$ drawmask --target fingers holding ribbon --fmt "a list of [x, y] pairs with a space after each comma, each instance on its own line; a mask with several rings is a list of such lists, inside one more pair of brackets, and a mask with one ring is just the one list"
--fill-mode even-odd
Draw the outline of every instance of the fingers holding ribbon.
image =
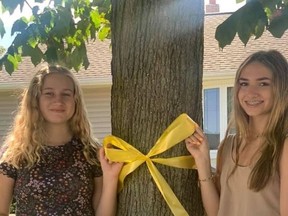
[[104, 176], [105, 175], [109, 176], [113, 178], [118, 178], [120, 172], [123, 166], [123, 163], [121, 162], [113, 162], [108, 159], [105, 154], [104, 148], [102, 146], [99, 150], [99, 159]]
[[196, 160], [199, 157], [203, 156], [203, 154], [206, 154], [209, 148], [208, 146], [207, 139], [204, 133], [200, 127], [198, 126], [197, 126], [194, 133], [185, 139], [185, 142], [187, 149]]

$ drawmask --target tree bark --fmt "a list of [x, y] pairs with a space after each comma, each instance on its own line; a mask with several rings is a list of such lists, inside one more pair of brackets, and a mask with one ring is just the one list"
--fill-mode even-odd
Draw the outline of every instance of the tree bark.
[[[195, 121], [202, 125], [202, 92], [203, 46], [204, 0], [112, 0], [112, 15], [111, 19], [112, 43], [112, 96], [111, 100], [112, 134], [121, 138], [137, 148], [137, 149], [146, 155], [163, 132], [176, 117], [185, 112]], [[124, 183], [124, 188], [119, 195], [118, 210], [117, 216], [152, 216], [173, 215], [154, 182], [145, 163], [127, 177]], [[198, 176], [196, 170], [179, 169], [155, 164], [174, 192], [188, 213], [193, 216], [204, 215], [200, 192], [197, 183]], [[159, 155], [163, 157], [168, 157], [188, 155], [184, 142]]]

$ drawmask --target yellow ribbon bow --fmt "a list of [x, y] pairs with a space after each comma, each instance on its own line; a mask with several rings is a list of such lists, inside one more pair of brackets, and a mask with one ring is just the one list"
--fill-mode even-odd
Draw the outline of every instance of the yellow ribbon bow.
[[[150, 158], [164, 152], [182, 141], [194, 132], [197, 125], [188, 115], [184, 113], [174, 120], [164, 132], [146, 156], [135, 148], [120, 138], [110, 135], [104, 138], [103, 145], [104, 145], [105, 153], [108, 159], [115, 162], [123, 162], [125, 163], [120, 173], [118, 189], [120, 191], [123, 187], [124, 179], [138, 167], [145, 162], [157, 186], [169, 207], [174, 215], [189, 216], [184, 208], [177, 198], [164, 178], [153, 163], [154, 162], [178, 168], [192, 169], [196, 168], [195, 162], [192, 156], [184, 156], [169, 158]], [[118, 148], [118, 149], [108, 147], [112, 145]]]

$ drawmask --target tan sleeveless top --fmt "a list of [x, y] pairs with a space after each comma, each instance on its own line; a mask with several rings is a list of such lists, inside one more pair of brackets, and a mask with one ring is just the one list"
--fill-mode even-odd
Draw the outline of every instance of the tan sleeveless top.
[[250, 173], [252, 169], [250, 166], [244, 167], [239, 165], [233, 175], [228, 178], [230, 174], [234, 167], [235, 163], [232, 158], [233, 136], [228, 138], [226, 143], [224, 143], [222, 155], [222, 170], [220, 178], [221, 190], [219, 209], [218, 216], [280, 216], [280, 180], [278, 175], [273, 176], [268, 183], [265, 188], [258, 192], [254, 192], [248, 188], [248, 181]]

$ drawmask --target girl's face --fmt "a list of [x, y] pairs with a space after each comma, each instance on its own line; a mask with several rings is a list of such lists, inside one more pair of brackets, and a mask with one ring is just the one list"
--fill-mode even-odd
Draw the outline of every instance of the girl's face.
[[61, 74], [54, 73], [46, 75], [41, 91], [41, 94], [39, 100], [39, 104], [40, 110], [44, 118], [48, 124], [55, 124], [59, 125], [63, 124], [63, 125], [67, 126], [68, 120], [70, 120], [73, 115], [75, 111], [74, 87], [72, 80], [68, 77]]
[[273, 85], [272, 77], [272, 73], [269, 68], [258, 62], [252, 62], [243, 68], [239, 77], [238, 84], [239, 91], [238, 92], [238, 99], [241, 106], [249, 117], [261, 117], [261, 118], [269, 116], [274, 102], [272, 85]]

